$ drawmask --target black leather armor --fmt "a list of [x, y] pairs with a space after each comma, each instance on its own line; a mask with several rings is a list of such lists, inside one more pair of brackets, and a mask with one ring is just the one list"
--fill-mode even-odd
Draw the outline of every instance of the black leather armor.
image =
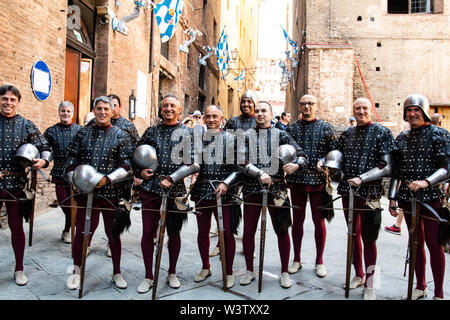
[[[270, 187], [270, 191], [276, 193], [287, 189], [284, 177], [281, 160], [279, 162], [278, 168], [274, 168], [271, 161], [266, 161], [271, 157], [279, 146], [286, 144], [292, 145], [296, 150], [296, 155], [300, 165], [299, 172], [303, 169], [302, 163], [307, 157], [303, 150], [291, 136], [290, 134], [283, 130], [273, 127], [266, 129], [262, 129], [258, 128], [249, 130], [245, 132], [246, 138], [245, 140], [246, 152], [245, 160], [269, 174], [272, 177], [273, 183]], [[257, 178], [245, 176], [243, 180], [243, 191], [244, 195], [255, 192], [261, 191], [261, 186]], [[252, 155], [257, 157], [256, 159], [252, 158], [251, 144], [256, 152]], [[260, 148], [260, 142], [264, 141], [265, 138], [268, 145], [262, 145]]]
[[[111, 173], [120, 167], [131, 170], [131, 160], [132, 145], [130, 137], [127, 133], [115, 126], [105, 127], [99, 127], [95, 125], [80, 129], [67, 148], [68, 152], [66, 163], [67, 171], [74, 170], [76, 166], [84, 164], [92, 165], [98, 172], [106, 175]], [[101, 188], [94, 190], [94, 196], [101, 195], [108, 198], [117, 197], [122, 195], [122, 189], [120, 184], [108, 184]]]
[[[125, 131], [130, 135], [131, 141], [132, 141], [134, 145], [139, 139], [139, 135], [135, 126], [133, 122], [123, 117], [120, 117], [116, 119], [111, 118], [111, 125], [116, 126]], [[90, 126], [95, 124], [96, 122], [95, 118], [90, 120], [86, 126]]]
[[[194, 161], [200, 164], [200, 171], [191, 192], [191, 197], [195, 202], [203, 198], [202, 200], [215, 200], [216, 196], [211, 193], [215, 190], [208, 181], [213, 180], [217, 180], [222, 182], [234, 172], [239, 172], [236, 163], [237, 158], [236, 151], [236, 137], [226, 132], [220, 132], [212, 135], [208, 135], [208, 130], [203, 137], [201, 148], [196, 148], [195, 153]], [[223, 199], [230, 199], [230, 195], [236, 191], [236, 186], [233, 188], [229, 188]], [[227, 159], [227, 153], [230, 157], [232, 154], [232, 159]], [[217, 139], [222, 139], [221, 143], [217, 143]], [[219, 182], [216, 182], [214, 185], [216, 188]], [[227, 163], [231, 160], [235, 160], [231, 163]], [[226, 147], [230, 148], [228, 151]]]
[[[406, 200], [411, 199], [412, 195], [407, 186], [413, 181], [420, 180], [424, 180], [435, 172], [440, 168], [448, 169], [448, 160], [450, 156], [450, 143], [448, 131], [442, 128], [439, 128], [433, 125], [427, 125], [416, 129], [412, 129], [401, 132], [396, 139], [398, 150], [395, 154], [395, 159], [393, 169], [393, 178], [402, 181], [396, 197], [397, 200]], [[439, 199], [439, 193], [438, 186], [432, 188], [420, 189], [415, 195], [420, 201], [430, 201]]]
[[225, 125], [225, 130], [228, 129], [232, 129], [234, 130], [241, 129], [245, 131], [251, 128], [256, 128], [256, 122], [254, 117], [245, 117], [241, 115], [239, 116], [233, 117], [229, 119]]
[[19, 115], [9, 118], [4, 117], [0, 115], [0, 124], [1, 144], [0, 155], [0, 170], [12, 173], [19, 173], [24, 175], [11, 175], [5, 174], [3, 178], [0, 181], [0, 189], [10, 190], [14, 189], [23, 188], [26, 182], [26, 178], [24, 169], [18, 162], [13, 160], [17, 150], [22, 144], [29, 143], [33, 144], [38, 149], [41, 154], [44, 151], [50, 151], [50, 147], [47, 141], [32, 121], [26, 119]]
[[[380, 161], [384, 155], [394, 152], [396, 148], [394, 138], [390, 130], [376, 123], [372, 123], [365, 126], [359, 126], [351, 127], [342, 133], [338, 140], [337, 149], [343, 153], [342, 171], [344, 176], [338, 186], [338, 194], [348, 194], [349, 186], [347, 180], [358, 176], [380, 165]], [[380, 199], [384, 192], [380, 180], [366, 184], [361, 184], [357, 191], [360, 196], [371, 199]]]
[[326, 183], [326, 179], [324, 174], [317, 171], [316, 166], [319, 159], [323, 158], [332, 150], [336, 149], [337, 137], [337, 133], [333, 127], [328, 123], [320, 119], [315, 121], [297, 121], [289, 126], [286, 130], [305, 152], [308, 158], [308, 165], [305, 171], [298, 171], [293, 174], [287, 175], [286, 179], [289, 184], [322, 185]]
[[66, 160], [68, 152], [67, 149], [68, 146], [76, 134], [76, 133], [83, 127], [75, 123], [69, 125], [65, 125], [61, 123], [58, 123], [46, 129], [44, 136], [47, 140], [52, 150], [53, 158], [53, 167], [50, 174], [54, 177], [59, 178], [64, 178], [64, 171], [66, 164]]
[[[188, 165], [193, 163], [193, 148], [192, 129], [189, 128], [181, 124], [171, 125], [158, 124], [158, 125], [147, 128], [141, 138], [137, 143], [136, 147], [143, 144], [147, 144], [153, 146], [156, 150], [158, 161], [158, 166], [153, 177], [147, 180], [143, 180], [142, 187], [145, 191], [154, 193], [161, 194], [161, 189], [159, 185], [162, 180], [174, 172], [184, 164]], [[184, 182], [181, 180], [172, 187], [171, 196], [182, 196], [185, 192]], [[181, 163], [174, 163], [171, 155], [174, 147], [177, 147], [179, 151], [177, 154], [182, 161]], [[180, 147], [184, 144], [189, 149], [190, 155], [185, 155]], [[176, 140], [172, 142], [172, 135], [176, 130], [180, 130], [176, 136]]]

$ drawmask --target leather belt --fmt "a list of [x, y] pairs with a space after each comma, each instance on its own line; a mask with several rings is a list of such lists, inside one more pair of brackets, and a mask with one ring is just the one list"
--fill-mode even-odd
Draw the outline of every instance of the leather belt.
[[0, 171], [0, 175], [1, 174], [4, 176], [24, 176], [24, 177], [28, 175], [24, 172], [10, 171]]

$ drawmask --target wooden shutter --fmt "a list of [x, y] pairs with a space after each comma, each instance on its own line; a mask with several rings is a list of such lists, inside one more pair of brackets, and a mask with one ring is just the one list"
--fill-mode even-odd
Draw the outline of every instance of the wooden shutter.
[[432, 12], [435, 13], [442, 13], [444, 10], [444, 0], [433, 0], [432, 7]]

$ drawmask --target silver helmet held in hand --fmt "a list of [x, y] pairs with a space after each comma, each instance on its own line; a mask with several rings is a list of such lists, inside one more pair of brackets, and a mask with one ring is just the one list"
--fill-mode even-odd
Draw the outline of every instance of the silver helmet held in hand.
[[134, 150], [132, 158], [133, 162], [141, 169], [151, 169], [155, 171], [158, 165], [157, 153], [155, 148], [149, 145], [145, 144], [139, 146]]
[[325, 160], [324, 167], [331, 169], [341, 170], [341, 163], [343, 159], [343, 154], [338, 150], [332, 150], [326, 155]]
[[39, 150], [33, 145], [29, 143], [27, 143], [22, 145], [18, 148], [14, 157], [14, 160], [19, 162], [23, 167], [28, 167], [32, 165], [33, 163], [33, 159], [39, 158], [40, 156]]
[[403, 117], [406, 122], [406, 109], [411, 106], [415, 106], [420, 108], [422, 111], [424, 115], [424, 120], [427, 122], [431, 122], [431, 120], [429, 114], [428, 115], [429, 109], [429, 105], [430, 107], [429, 101], [426, 96], [422, 95], [422, 94], [415, 93], [410, 95], [405, 99], [403, 106]]
[[276, 153], [276, 157], [278, 157], [281, 161], [283, 165], [287, 164], [288, 163], [296, 161], [297, 157], [296, 154], [296, 150], [294, 146], [287, 144], [285, 144], [278, 147]]
[[93, 167], [89, 165], [80, 165], [75, 168], [72, 179], [74, 184], [76, 188], [84, 193], [91, 193], [95, 188], [100, 181], [105, 175], [105, 174], [100, 173]]

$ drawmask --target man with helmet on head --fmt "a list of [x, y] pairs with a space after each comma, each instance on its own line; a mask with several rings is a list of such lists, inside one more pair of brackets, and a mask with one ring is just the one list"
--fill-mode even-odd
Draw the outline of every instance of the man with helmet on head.
[[[111, 124], [111, 119], [114, 108], [114, 104], [111, 99], [105, 96], [95, 98], [93, 111], [96, 118], [95, 124], [79, 130], [67, 148], [68, 152], [65, 171], [66, 177], [71, 184], [85, 193], [75, 197], [78, 206], [76, 218], [76, 232], [73, 245], [74, 273], [70, 275], [66, 282], [67, 287], [72, 290], [77, 289], [80, 285], [80, 268], [82, 261], [83, 237], [84, 226], [86, 221], [87, 191], [81, 189], [81, 184], [91, 182], [85, 180], [77, 182], [75, 173], [81, 168], [89, 167], [96, 171], [99, 179], [94, 182], [92, 207], [90, 231], [90, 237], [92, 237], [98, 225], [100, 213], [102, 213], [105, 230], [112, 253], [113, 272], [112, 281], [116, 287], [123, 289], [128, 286], [120, 271], [121, 247], [120, 235], [113, 236], [112, 228], [116, 219], [116, 210], [119, 205], [119, 197], [123, 194], [119, 182], [132, 176], [130, 159], [132, 148], [132, 143], [128, 133]], [[83, 178], [83, 171], [79, 175]]]
[[[11, 85], [4, 85], [0, 87], [0, 130], [1, 134], [0, 151], [0, 199], [17, 200], [17, 198], [25, 198], [23, 190], [27, 181], [25, 170], [14, 158], [17, 150], [23, 144], [29, 143], [35, 146], [40, 153], [40, 158], [33, 159], [33, 168], [37, 170], [47, 166], [51, 160], [50, 148], [47, 141], [42, 135], [33, 122], [24, 118], [15, 112], [21, 101], [21, 93], [17, 88]], [[23, 262], [25, 247], [25, 236], [23, 228], [23, 216], [31, 212], [23, 212], [25, 205], [16, 201], [5, 202], [8, 220], [9, 229], [11, 230], [11, 240], [16, 262], [14, 275], [15, 283], [21, 286], [27, 284], [28, 279], [23, 271], [24, 269]], [[0, 201], [0, 208], [4, 202]]]
[[[186, 192], [184, 182], [184, 178], [195, 172], [192, 150], [192, 138], [193, 130], [183, 125], [178, 118], [182, 110], [179, 100], [174, 94], [168, 93], [163, 98], [158, 112], [162, 122], [154, 126], [148, 127], [138, 142], [137, 147], [145, 144], [154, 147], [156, 151], [158, 164], [156, 170], [145, 168], [137, 168], [134, 175], [143, 180], [139, 196], [142, 200], [142, 226], [143, 232], [141, 242], [141, 246], [145, 268], [145, 277], [136, 290], [140, 293], [146, 293], [153, 285], [153, 265], [154, 239], [158, 230], [158, 224], [161, 216], [160, 211], [162, 200], [161, 192], [170, 192], [167, 202], [167, 223], [169, 262], [169, 267], [167, 281], [170, 287], [176, 289], [181, 286], [176, 274], [176, 266], [181, 247], [180, 233], [183, 221], [188, 218], [186, 212], [178, 212], [173, 198], [184, 196]], [[183, 162], [173, 158], [173, 154], [180, 155], [182, 153]], [[176, 148], [183, 145], [187, 146], [188, 150], [184, 149], [175, 152]]]
[[[396, 204], [403, 210], [408, 229], [412, 227], [413, 220], [411, 212], [411, 202], [407, 201], [413, 198], [426, 204], [438, 212], [441, 207], [439, 188], [439, 184], [448, 179], [450, 148], [449, 134], [447, 130], [430, 124], [429, 109], [429, 101], [423, 94], [411, 94], [405, 100], [403, 106], [403, 119], [410, 124], [410, 129], [400, 133], [396, 139], [398, 150], [395, 154], [395, 160], [393, 168], [393, 175], [389, 190], [389, 210], [392, 216], [397, 216]], [[425, 217], [436, 218], [426, 207], [418, 203], [416, 208], [419, 215], [418, 223], [415, 227], [418, 233], [416, 261], [414, 269], [416, 276], [417, 284], [412, 293], [413, 300], [427, 296], [427, 285], [425, 279], [426, 256], [424, 246], [425, 242], [430, 252], [430, 260], [434, 281], [434, 299], [443, 299], [443, 284], [445, 268], [445, 255], [438, 236], [439, 232], [439, 222]]]
[[305, 218], [308, 194], [311, 208], [311, 213], [315, 228], [316, 258], [315, 263], [316, 275], [322, 278], [328, 275], [323, 260], [323, 255], [326, 239], [326, 231], [325, 220], [319, 207], [325, 206], [324, 199], [329, 199], [329, 197], [324, 197], [325, 187], [327, 180], [325, 173], [317, 170], [317, 162], [335, 148], [337, 138], [337, 134], [333, 127], [328, 123], [316, 117], [317, 101], [316, 97], [308, 94], [301, 97], [298, 108], [302, 115], [302, 119], [288, 126], [287, 131], [300, 146], [308, 156], [308, 165], [307, 169], [287, 176], [286, 179], [292, 194], [296, 195], [292, 200], [294, 206], [299, 206], [293, 212], [292, 235], [294, 250], [294, 256], [293, 263], [289, 270], [290, 273], [295, 273], [302, 268], [301, 259], [301, 246], [303, 235], [303, 226]]
[[241, 129], [245, 131], [251, 128], [255, 128], [256, 124], [254, 116], [254, 112], [256, 104], [258, 100], [256, 93], [248, 88], [243, 94], [240, 101], [240, 105], [241, 115], [233, 117], [229, 119], [225, 126], [225, 130], [230, 129], [236, 130]]
[[[371, 121], [371, 113], [372, 103], [366, 98], [357, 98], [353, 106], [353, 112], [357, 125], [346, 129], [339, 137], [337, 143], [337, 148], [343, 155], [341, 166], [343, 177], [338, 186], [338, 194], [343, 196], [342, 200], [346, 220], [348, 221], [349, 195], [350, 188], [355, 188], [355, 194], [353, 206], [354, 210], [353, 216], [354, 238], [353, 263], [356, 275], [349, 283], [349, 289], [353, 289], [364, 284], [364, 300], [371, 300], [377, 299], [373, 287], [373, 276], [375, 271], [377, 255], [376, 241], [381, 223], [380, 198], [383, 194], [382, 178], [389, 175], [391, 171], [392, 153], [395, 149], [394, 137], [389, 129]], [[362, 260], [364, 251], [365, 272], [364, 274]], [[318, 169], [323, 165], [319, 162]], [[373, 211], [365, 211], [370, 208]], [[361, 238], [364, 245], [364, 249], [361, 242]]]

